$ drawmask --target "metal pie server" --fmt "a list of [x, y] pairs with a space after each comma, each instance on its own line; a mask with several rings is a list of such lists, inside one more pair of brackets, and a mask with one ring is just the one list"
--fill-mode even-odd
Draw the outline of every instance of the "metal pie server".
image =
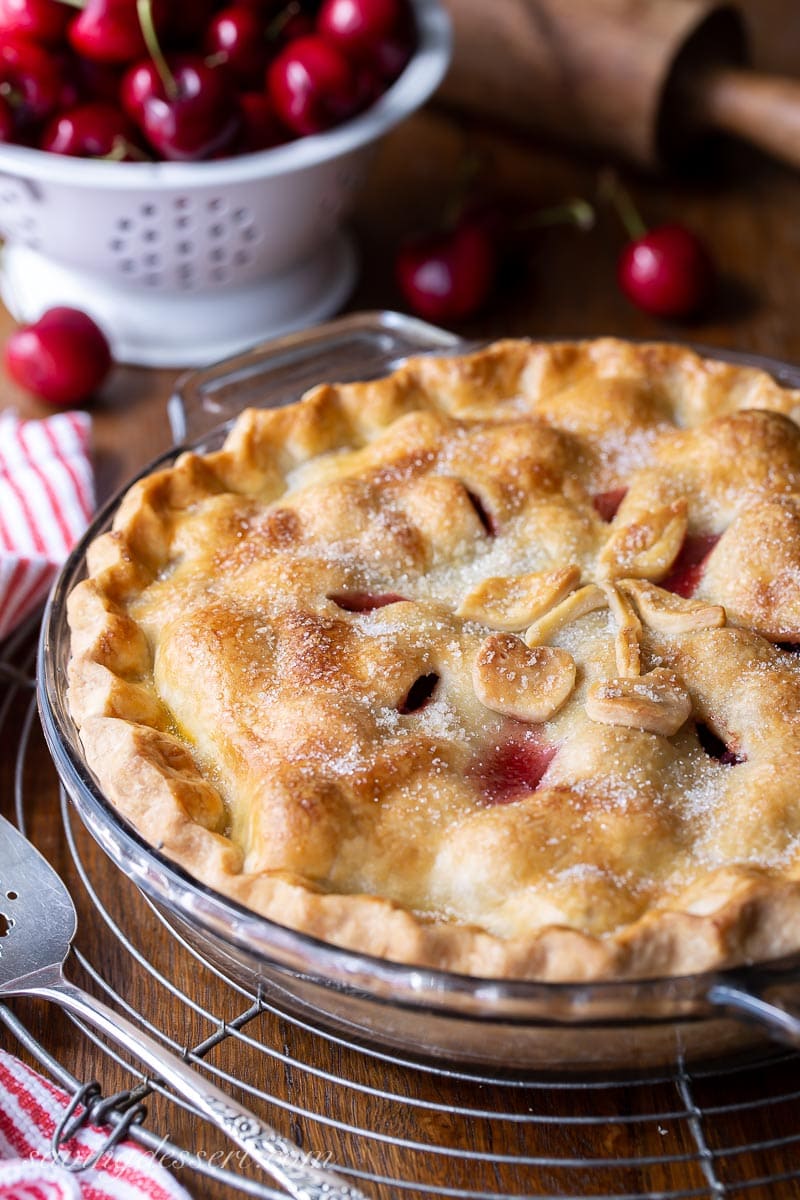
[[140, 1059], [161, 1080], [172, 1087], [237, 1144], [296, 1200], [366, 1200], [365, 1194], [318, 1163], [273, 1128], [242, 1107], [185, 1062], [136, 1027], [119, 1013], [66, 980], [62, 970], [77, 928], [77, 916], [73, 901], [60, 877], [42, 855], [11, 823], [0, 815], [0, 999], [17, 995], [37, 996], [52, 1000], [80, 1017]]

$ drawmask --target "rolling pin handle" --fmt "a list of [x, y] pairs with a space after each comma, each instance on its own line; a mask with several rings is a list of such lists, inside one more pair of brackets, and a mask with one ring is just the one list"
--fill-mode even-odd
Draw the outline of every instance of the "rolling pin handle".
[[684, 102], [688, 103], [692, 126], [737, 136], [793, 167], [800, 168], [800, 80], [765, 75], [737, 68], [717, 67], [706, 71], [684, 85]]

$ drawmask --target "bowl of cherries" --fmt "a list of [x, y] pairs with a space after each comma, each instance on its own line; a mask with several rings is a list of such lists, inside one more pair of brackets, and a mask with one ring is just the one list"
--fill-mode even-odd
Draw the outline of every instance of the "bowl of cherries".
[[30, 322], [55, 305], [74, 305], [94, 317], [107, 331], [116, 360], [148, 365], [191, 366], [234, 353], [255, 342], [324, 318], [342, 306], [356, 277], [353, 243], [343, 226], [380, 138], [425, 102], [443, 78], [450, 56], [450, 25], [439, 0], [83, 0], [0, 0], [0, 233], [6, 240], [0, 267], [0, 294], [16, 319]]

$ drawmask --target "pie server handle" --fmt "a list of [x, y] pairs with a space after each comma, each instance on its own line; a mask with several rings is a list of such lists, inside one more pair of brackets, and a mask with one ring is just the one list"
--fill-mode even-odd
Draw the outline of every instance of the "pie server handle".
[[80, 1017], [144, 1062], [157, 1078], [169, 1085], [200, 1112], [202, 1116], [215, 1125], [257, 1163], [296, 1200], [367, 1200], [363, 1192], [326, 1167], [321, 1157], [305, 1152], [209, 1081], [189, 1064], [131, 1023], [122, 1015], [67, 981], [57, 966], [27, 977], [12, 993], [38, 996], [54, 1001]]
[[731, 973], [711, 986], [706, 999], [715, 1007], [738, 1019], [764, 1027], [771, 1037], [796, 1049], [800, 1049], [800, 975], [796, 966], [787, 970], [744, 971]]

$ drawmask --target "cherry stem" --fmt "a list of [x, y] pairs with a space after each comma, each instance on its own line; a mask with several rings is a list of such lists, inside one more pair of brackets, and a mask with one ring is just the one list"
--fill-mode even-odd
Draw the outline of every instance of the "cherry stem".
[[446, 201], [442, 215], [441, 226], [445, 229], [453, 229], [464, 215], [464, 210], [477, 181], [483, 172], [486, 165], [486, 155], [472, 146], [467, 146], [459, 161], [456, 177], [452, 191]]
[[23, 99], [22, 94], [19, 89], [15, 88], [12, 84], [7, 81], [0, 82], [0, 96], [8, 105], [12, 110], [18, 108], [21, 104]]
[[104, 161], [123, 161], [127, 158], [137, 161], [152, 161], [148, 156], [126, 138], [119, 134], [114, 140], [112, 147], [108, 154], [102, 156]]
[[59, 0], [59, 2], [67, 5], [71, 7], [79, 9], [83, 9], [86, 4], [86, 0]]
[[593, 228], [595, 221], [595, 211], [591, 204], [584, 199], [576, 197], [559, 204], [542, 209], [523, 218], [515, 226], [521, 232], [530, 229], [562, 224], [569, 224], [574, 225], [582, 231], [587, 231]]
[[137, 0], [137, 13], [144, 40], [149, 54], [161, 79], [168, 99], [173, 100], [178, 96], [178, 87], [174, 76], [165, 58], [158, 39], [153, 18], [151, 0]]
[[265, 33], [267, 41], [274, 41], [281, 35], [288, 22], [301, 11], [299, 0], [292, 0], [279, 12], [267, 26]]
[[602, 173], [599, 180], [598, 189], [599, 196], [609, 201], [615, 209], [624, 228], [631, 240], [637, 240], [646, 235], [647, 228], [629, 192], [621, 183], [615, 172], [609, 170]]

